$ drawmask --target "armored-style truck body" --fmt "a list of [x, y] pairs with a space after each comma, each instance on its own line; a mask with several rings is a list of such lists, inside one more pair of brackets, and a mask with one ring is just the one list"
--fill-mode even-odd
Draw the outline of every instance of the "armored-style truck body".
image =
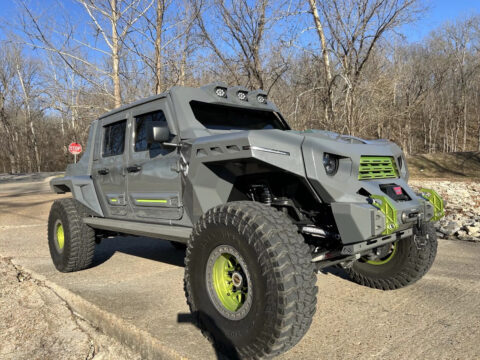
[[338, 264], [358, 283], [380, 289], [396, 289], [416, 281], [428, 271], [436, 255], [436, 236], [431, 223], [443, 216], [443, 201], [433, 190], [422, 189], [418, 195], [408, 185], [408, 170], [404, 155], [398, 146], [386, 140], [365, 140], [324, 131], [293, 131], [265, 93], [217, 83], [200, 88], [175, 87], [167, 92], [114, 110], [92, 122], [86, 150], [79, 163], [68, 166], [65, 176], [51, 180], [51, 188], [58, 193], [71, 192], [73, 199], [58, 200], [53, 204], [49, 220], [49, 246], [55, 266], [65, 272], [84, 269], [92, 263], [95, 243], [104, 237], [122, 234], [156, 237], [170, 241], [177, 247], [186, 246], [185, 288], [188, 302], [200, 328], [225, 352], [234, 352], [241, 357], [268, 357], [286, 351], [298, 342], [310, 326], [316, 303], [315, 270]]

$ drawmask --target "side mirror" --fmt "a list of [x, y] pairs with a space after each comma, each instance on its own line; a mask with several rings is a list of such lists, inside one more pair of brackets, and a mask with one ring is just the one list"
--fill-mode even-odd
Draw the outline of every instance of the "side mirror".
[[163, 143], [164, 142], [168, 141], [170, 138], [170, 132], [167, 126], [148, 126], [148, 132], [147, 141], [149, 145], [150, 145], [155, 142]]

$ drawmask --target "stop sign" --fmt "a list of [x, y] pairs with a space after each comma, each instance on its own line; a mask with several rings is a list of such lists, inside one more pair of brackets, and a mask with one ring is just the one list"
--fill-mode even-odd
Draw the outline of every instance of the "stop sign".
[[80, 154], [82, 151], [82, 146], [80, 144], [76, 143], [71, 143], [68, 148], [69, 152], [74, 155]]

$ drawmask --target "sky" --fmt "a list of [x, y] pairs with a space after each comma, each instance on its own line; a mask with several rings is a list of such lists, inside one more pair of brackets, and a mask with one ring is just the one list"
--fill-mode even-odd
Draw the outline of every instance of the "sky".
[[[407, 41], [412, 42], [417, 42], [421, 40], [436, 28], [446, 21], [452, 21], [459, 17], [464, 17], [474, 13], [480, 14], [480, 0], [420, 0], [429, 8], [417, 23], [405, 25], [400, 31], [406, 36]], [[13, 20], [17, 15], [17, 1], [13, 0], [0, 0], [0, 24], [3, 19]], [[41, 7], [50, 8], [55, 5], [56, 0], [30, 0], [37, 5], [41, 3]], [[74, 0], [63, 0], [65, 8], [78, 11], [78, 4], [73, 4]], [[0, 25], [0, 39], [3, 38], [2, 29]]]
[[459, 17], [464, 17], [476, 13], [480, 14], [480, 0], [430, 0], [424, 2], [428, 8], [427, 12], [423, 16], [421, 20], [414, 24], [408, 24], [401, 30], [405, 34], [409, 42], [418, 42], [443, 23], [447, 21], [453, 21]]

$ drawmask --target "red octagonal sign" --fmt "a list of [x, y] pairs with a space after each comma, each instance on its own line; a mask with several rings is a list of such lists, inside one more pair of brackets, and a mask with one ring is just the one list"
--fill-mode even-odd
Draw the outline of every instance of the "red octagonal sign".
[[81, 153], [82, 151], [82, 146], [80, 144], [76, 143], [71, 143], [68, 148], [69, 152], [72, 154], [77, 155]]

